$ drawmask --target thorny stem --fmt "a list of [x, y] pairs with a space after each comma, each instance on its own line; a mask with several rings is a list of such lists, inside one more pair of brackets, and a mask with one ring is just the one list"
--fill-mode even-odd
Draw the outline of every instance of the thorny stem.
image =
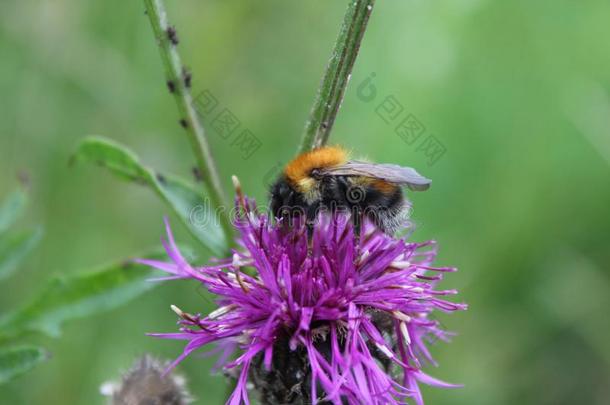
[[299, 150], [299, 154], [321, 146], [326, 143], [343, 99], [360, 46], [375, 0], [349, 0], [349, 2], [341, 29], [321, 83], [308, 120]]
[[[206, 138], [204, 129], [197, 115], [190, 92], [191, 76], [187, 69], [183, 66], [177, 49], [178, 39], [175, 29], [168, 24], [167, 15], [162, 0], [144, 0], [145, 8], [155, 35], [165, 69], [168, 89], [174, 96], [180, 115], [180, 124], [186, 131], [196, 158], [199, 171], [207, 189], [211, 202], [215, 207], [228, 206], [223, 190], [216, 165]], [[221, 224], [228, 238], [231, 234], [231, 228], [228, 217], [221, 215]]]

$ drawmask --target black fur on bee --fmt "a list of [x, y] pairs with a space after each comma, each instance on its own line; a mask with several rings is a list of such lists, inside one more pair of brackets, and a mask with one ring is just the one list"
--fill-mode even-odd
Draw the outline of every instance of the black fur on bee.
[[289, 221], [295, 218], [302, 217], [306, 219], [307, 227], [311, 234], [315, 220], [319, 212], [327, 212], [332, 214], [340, 212], [349, 214], [353, 222], [356, 234], [359, 236], [362, 220], [366, 218], [382, 231], [388, 234], [393, 234], [408, 220], [410, 205], [404, 197], [402, 191], [399, 187], [394, 187], [388, 192], [381, 191], [371, 186], [361, 185], [357, 178], [349, 176], [331, 176], [319, 178], [320, 199], [313, 202], [307, 202], [302, 194], [297, 191], [284, 176], [281, 176], [271, 188], [271, 213], [276, 218], [283, 218]]

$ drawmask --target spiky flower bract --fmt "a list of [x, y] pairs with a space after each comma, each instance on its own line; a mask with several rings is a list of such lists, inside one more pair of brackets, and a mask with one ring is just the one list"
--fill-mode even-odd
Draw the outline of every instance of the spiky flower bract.
[[422, 371], [423, 362], [435, 364], [426, 345], [429, 341], [446, 340], [449, 336], [430, 315], [436, 310], [447, 312], [464, 309], [466, 305], [449, 302], [443, 296], [455, 294], [456, 290], [439, 290], [437, 285], [444, 273], [453, 272], [454, 268], [431, 266], [436, 254], [435, 242], [413, 243], [391, 237], [366, 224], [359, 247], [355, 246], [353, 227], [346, 215], [320, 214], [315, 228], [312, 249], [309, 253], [305, 226], [297, 224], [289, 227], [269, 221], [268, 216], [257, 214], [253, 201], [241, 199], [246, 213], [234, 223], [240, 235], [233, 257], [205, 267], [194, 267], [187, 262], [178, 249], [167, 223], [168, 240], [163, 243], [172, 262], [140, 261], [171, 274], [166, 279], [196, 279], [217, 297], [219, 308], [206, 316], [188, 314], [175, 308], [181, 318], [181, 332], [154, 335], [166, 338], [188, 340], [186, 347], [174, 364], [205, 345], [216, 342], [223, 353], [220, 362], [226, 370], [234, 370], [238, 383], [227, 404], [249, 403], [247, 383], [251, 381], [261, 394], [264, 403], [356, 403], [379, 404], [407, 403], [411, 399], [418, 404], [424, 404], [418, 383], [442, 387], [456, 387], [431, 377]]

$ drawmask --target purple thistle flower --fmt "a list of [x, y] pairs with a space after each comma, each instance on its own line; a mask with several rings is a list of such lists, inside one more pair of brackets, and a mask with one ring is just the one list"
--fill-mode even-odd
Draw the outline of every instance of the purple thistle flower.
[[435, 310], [446, 312], [465, 309], [466, 305], [446, 301], [442, 297], [455, 294], [456, 290], [440, 290], [435, 288], [444, 273], [457, 270], [453, 268], [431, 266], [436, 254], [436, 242], [411, 243], [388, 236], [369, 224], [364, 224], [359, 255], [354, 244], [353, 226], [346, 215], [320, 215], [315, 228], [313, 248], [309, 255], [305, 227], [298, 224], [290, 228], [270, 222], [266, 216], [257, 214], [254, 202], [245, 199], [246, 214], [235, 223], [240, 234], [239, 249], [234, 251], [233, 257], [205, 267], [192, 267], [178, 250], [167, 222], [168, 241], [163, 242], [172, 263], [149, 260], [139, 261], [171, 274], [166, 279], [192, 278], [202, 283], [217, 299], [219, 308], [206, 316], [188, 314], [173, 307], [180, 316], [181, 332], [153, 335], [165, 338], [188, 340], [183, 352], [174, 362], [173, 366], [204, 345], [216, 343], [222, 354], [219, 362], [227, 370], [234, 370], [237, 385], [227, 404], [248, 403], [247, 383], [251, 381], [261, 394], [264, 403], [352, 403], [387, 404], [406, 403], [409, 398], [419, 405], [423, 403], [418, 383], [447, 388], [458, 387], [433, 378], [422, 371], [422, 363], [436, 364], [425, 344], [438, 340], [447, 340], [450, 335], [429, 315]]

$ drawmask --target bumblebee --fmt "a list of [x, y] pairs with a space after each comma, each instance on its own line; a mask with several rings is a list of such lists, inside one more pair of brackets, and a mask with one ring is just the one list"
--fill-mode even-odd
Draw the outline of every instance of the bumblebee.
[[331, 212], [346, 210], [351, 214], [356, 240], [359, 241], [362, 221], [367, 218], [386, 234], [393, 234], [409, 217], [410, 203], [403, 197], [402, 186], [414, 191], [423, 191], [429, 188], [431, 181], [418, 173], [414, 169], [391, 164], [377, 164], [360, 161], [350, 160], [346, 150], [337, 146], [326, 146], [301, 154], [286, 165], [283, 172], [270, 188], [270, 210], [276, 219], [300, 217], [305, 217], [308, 234], [308, 240], [311, 244], [314, 222], [319, 211], [326, 208]]

